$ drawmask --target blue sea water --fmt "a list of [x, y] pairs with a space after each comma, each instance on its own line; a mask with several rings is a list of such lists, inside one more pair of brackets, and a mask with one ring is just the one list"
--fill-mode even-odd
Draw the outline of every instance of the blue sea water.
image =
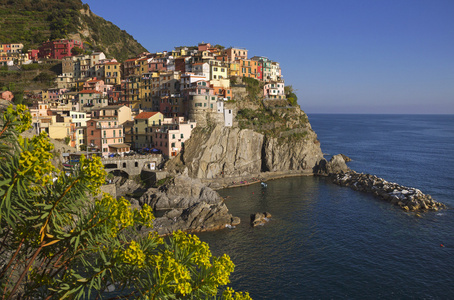
[[[298, 177], [269, 181], [267, 189], [257, 185], [221, 190], [231, 213], [241, 218], [242, 223], [234, 229], [229, 229], [199, 234], [201, 239], [208, 242], [215, 255], [227, 253], [236, 265], [231, 285], [235, 290], [249, 291], [253, 299], [454, 299], [454, 182], [454, 115], [333, 115], [315, 114], [308, 117], [321, 142], [322, 151], [328, 156], [342, 152], [353, 159], [348, 166], [356, 171], [373, 174], [403, 185], [419, 188], [450, 207], [446, 210], [424, 213], [419, 217], [414, 213], [408, 213], [370, 195], [331, 184], [323, 177]], [[248, 221], [250, 213], [269, 211], [273, 216], [269, 222], [263, 226], [251, 228]]]

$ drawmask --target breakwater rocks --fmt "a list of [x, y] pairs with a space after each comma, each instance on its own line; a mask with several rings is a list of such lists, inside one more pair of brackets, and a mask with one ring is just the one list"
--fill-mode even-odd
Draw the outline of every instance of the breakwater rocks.
[[420, 190], [413, 188], [402, 186], [398, 184], [390, 182], [376, 176], [368, 174], [358, 173], [354, 171], [349, 171], [344, 173], [332, 174], [330, 176], [333, 182], [341, 186], [346, 186], [358, 191], [371, 193], [386, 201], [398, 206], [407, 211], [415, 211], [438, 210], [446, 207], [445, 205], [434, 200], [430, 195], [422, 193]]

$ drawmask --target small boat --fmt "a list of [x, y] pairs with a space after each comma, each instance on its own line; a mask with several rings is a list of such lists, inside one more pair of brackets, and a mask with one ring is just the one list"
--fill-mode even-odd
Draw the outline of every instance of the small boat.
[[263, 187], [267, 187], [267, 184], [265, 182], [261, 182], [261, 186]]

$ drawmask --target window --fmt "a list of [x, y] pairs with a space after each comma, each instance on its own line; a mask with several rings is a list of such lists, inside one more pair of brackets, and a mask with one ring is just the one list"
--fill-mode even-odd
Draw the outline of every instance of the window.
[[175, 147], [175, 143], [171, 143], [171, 147], [174, 148]]
[[179, 135], [181, 136], [179, 137], [184, 138], [184, 135], [182, 134]]
[[172, 139], [175, 139], [175, 134], [172, 134]]

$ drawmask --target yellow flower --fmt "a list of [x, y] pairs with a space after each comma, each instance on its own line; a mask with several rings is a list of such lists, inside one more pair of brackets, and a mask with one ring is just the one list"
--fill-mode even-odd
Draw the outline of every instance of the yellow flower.
[[131, 241], [131, 242], [126, 250], [122, 251], [117, 251], [117, 258], [123, 263], [136, 266], [140, 268], [144, 266], [145, 259], [145, 255], [140, 247], [140, 245], [134, 241]]

